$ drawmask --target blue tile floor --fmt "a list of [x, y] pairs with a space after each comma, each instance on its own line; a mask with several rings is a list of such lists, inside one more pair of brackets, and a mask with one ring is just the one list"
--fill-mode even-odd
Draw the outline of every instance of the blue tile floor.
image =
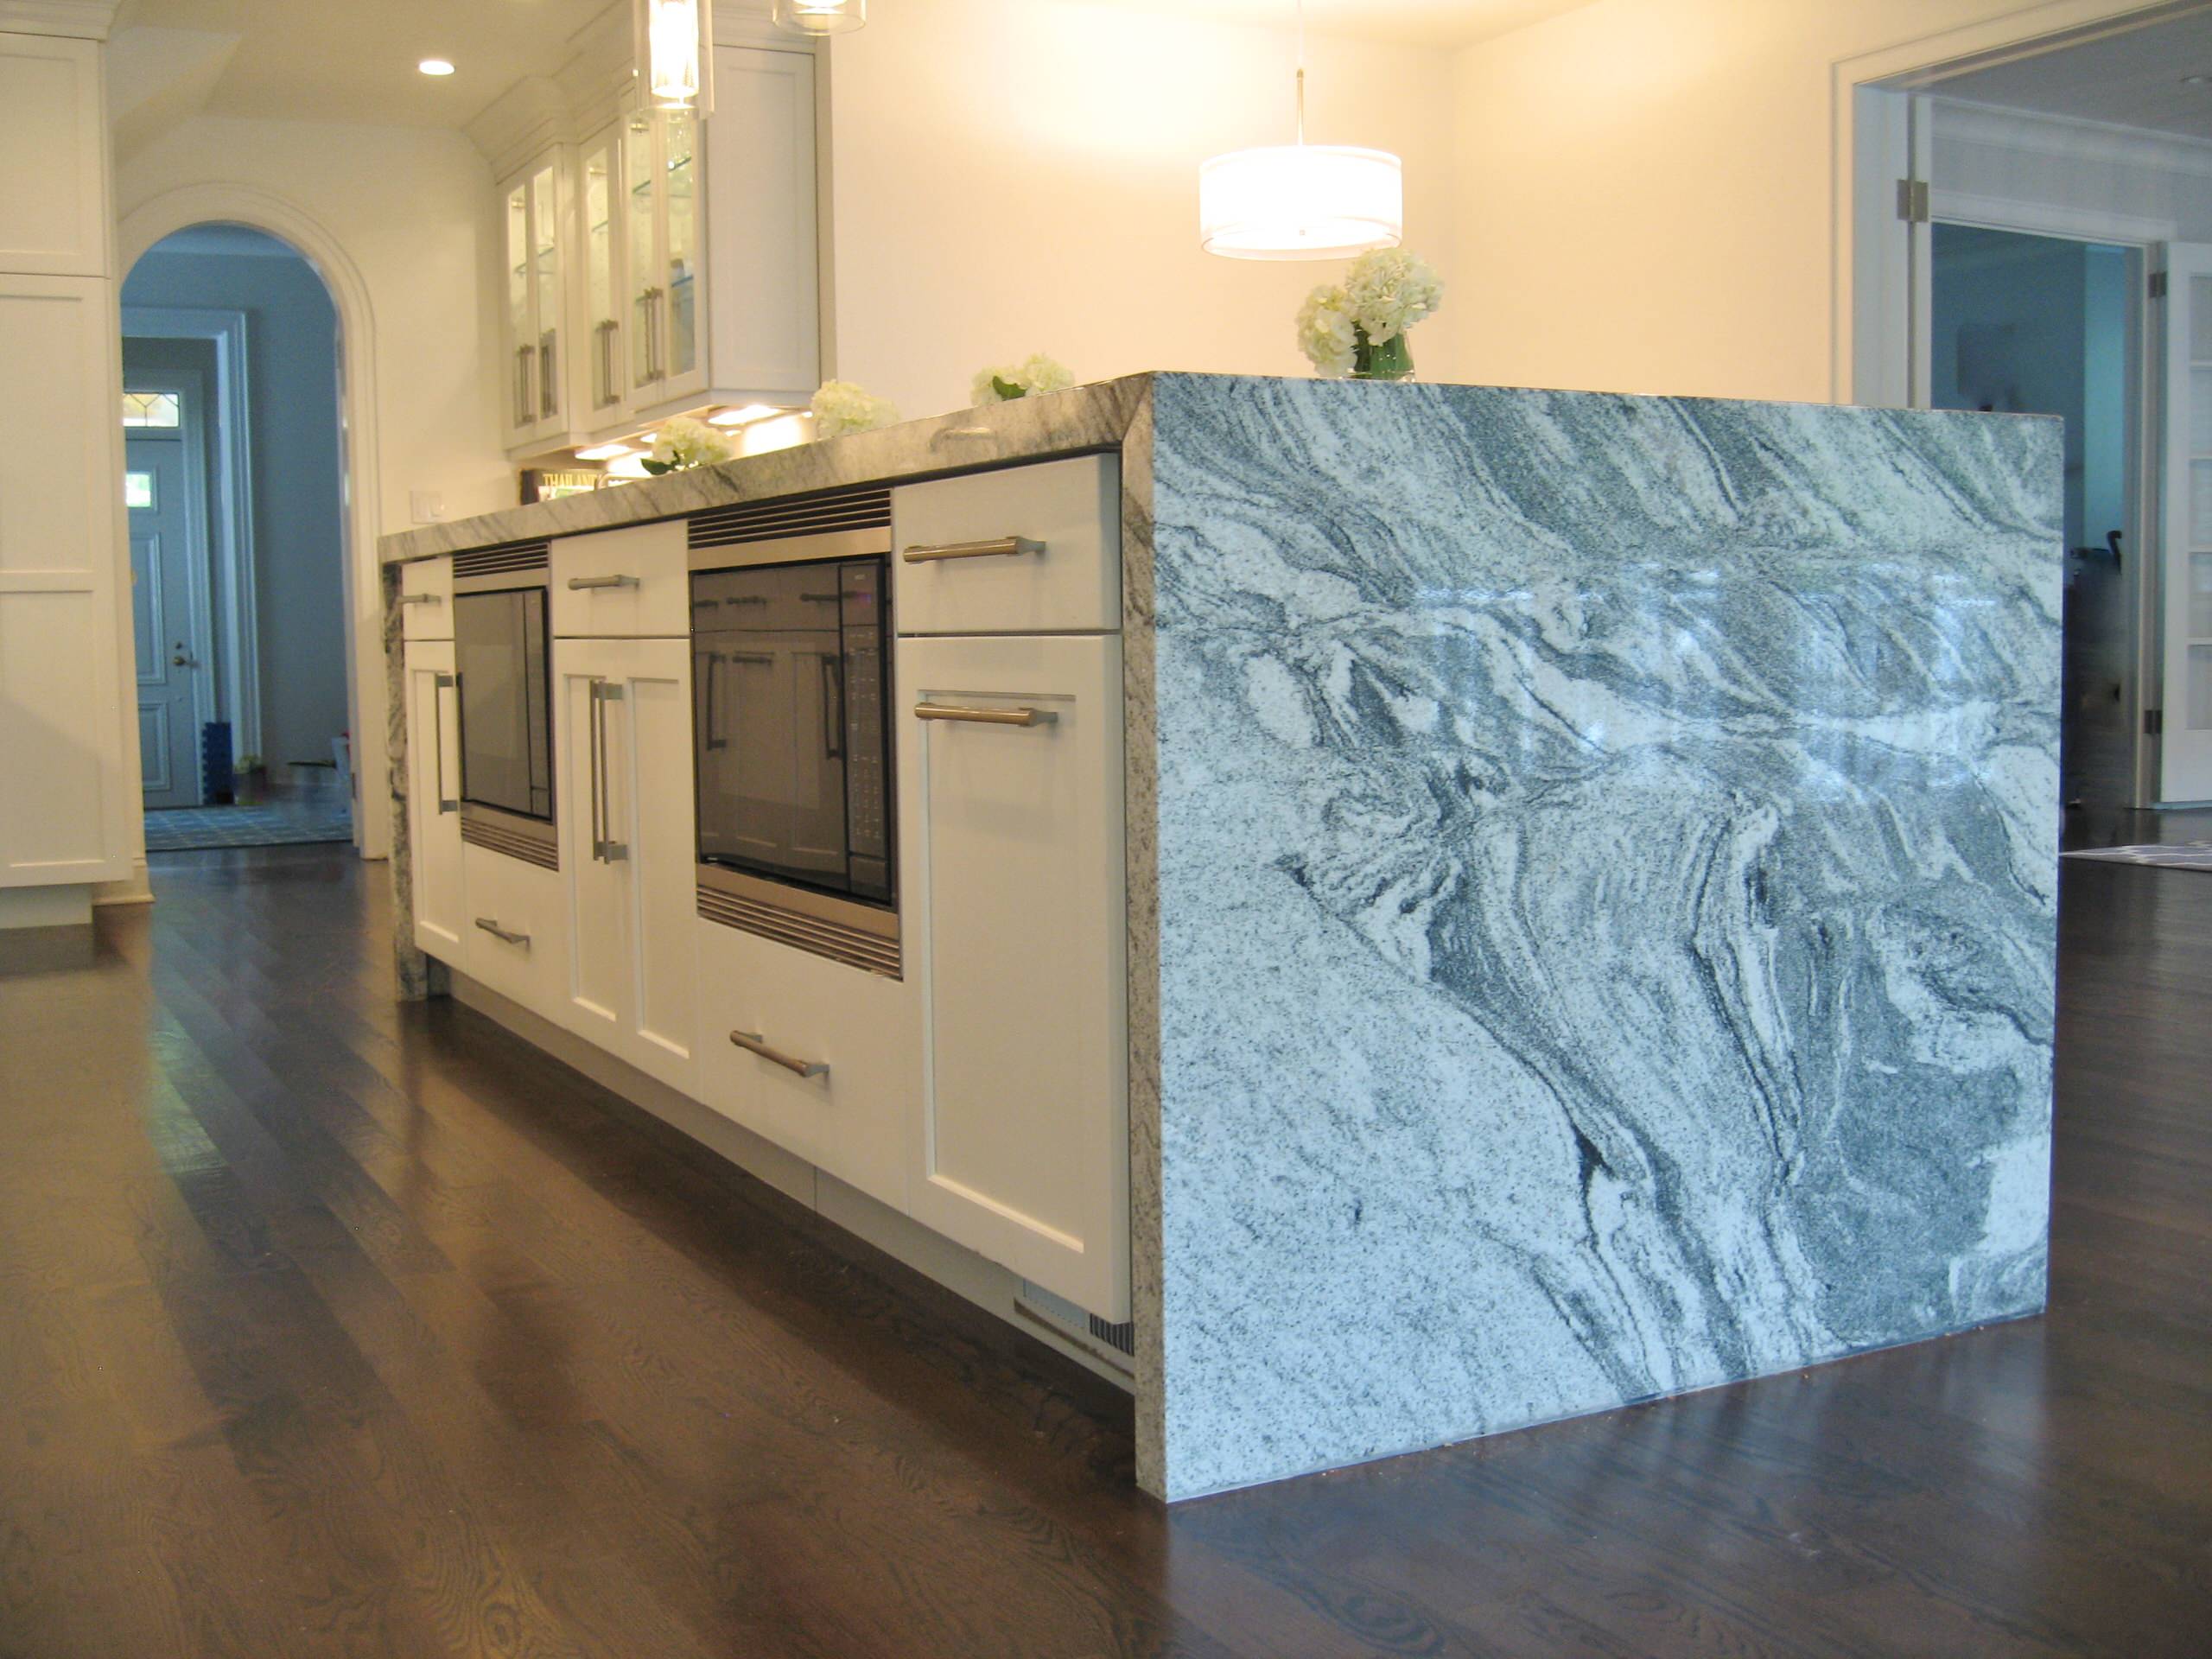
[[348, 802], [342, 796], [333, 799], [276, 799], [256, 804], [152, 810], [144, 814], [148, 852], [248, 848], [275, 845], [350, 842], [353, 837]]

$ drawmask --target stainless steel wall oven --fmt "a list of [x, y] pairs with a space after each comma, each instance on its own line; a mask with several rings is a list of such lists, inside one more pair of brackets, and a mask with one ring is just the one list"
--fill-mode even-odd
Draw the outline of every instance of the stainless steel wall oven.
[[888, 492], [873, 491], [785, 504], [749, 504], [694, 518], [690, 526], [696, 779], [701, 914], [876, 971], [896, 974], [899, 969], [891, 716], [890, 530]]
[[548, 546], [543, 542], [456, 556], [454, 568], [454, 617], [463, 839], [550, 868], [557, 868]]

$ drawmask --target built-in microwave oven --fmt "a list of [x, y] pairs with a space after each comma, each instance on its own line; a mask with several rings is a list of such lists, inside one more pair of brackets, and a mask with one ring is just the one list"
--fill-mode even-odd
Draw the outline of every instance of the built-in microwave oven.
[[690, 564], [698, 873], [702, 914], [877, 971], [899, 970], [891, 704], [890, 539], [887, 502], [880, 523], [779, 533], [772, 518], [750, 539], [717, 542], [694, 520]]
[[538, 864], [557, 866], [553, 747], [550, 585], [544, 555], [474, 559], [468, 569], [456, 558], [453, 602], [463, 838]]

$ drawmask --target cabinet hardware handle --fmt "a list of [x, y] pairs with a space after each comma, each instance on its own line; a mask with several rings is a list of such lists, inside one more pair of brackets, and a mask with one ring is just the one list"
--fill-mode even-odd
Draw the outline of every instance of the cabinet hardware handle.
[[594, 328], [597, 347], [597, 383], [594, 389], [594, 407], [604, 407], [617, 401], [619, 395], [616, 380], [618, 355], [615, 344], [620, 325], [615, 319], [599, 320]]
[[703, 748], [709, 753], [727, 748], [727, 739], [720, 734], [718, 728], [719, 703], [716, 696], [717, 674], [722, 654], [714, 651], [702, 652], [704, 668], [702, 677], [703, 706], [700, 724], [704, 734]]
[[517, 346], [515, 424], [518, 428], [528, 427], [535, 423], [534, 376], [536, 368], [537, 349], [531, 345]]
[[733, 1030], [728, 1033], [730, 1043], [804, 1078], [818, 1077], [828, 1078], [830, 1069], [826, 1063], [809, 1062], [784, 1053], [766, 1045], [760, 1034]]
[[400, 594], [397, 603], [403, 607], [415, 605], [437, 605], [443, 602], [442, 596], [433, 593]]
[[1016, 709], [985, 709], [925, 703], [915, 706], [914, 715], [924, 720], [945, 721], [1022, 727], [1031, 727], [1055, 722], [1058, 715], [1051, 711], [1027, 706]]
[[1027, 554], [1042, 555], [1046, 550], [1046, 543], [1015, 536], [954, 543], [909, 545], [901, 555], [906, 563], [920, 563], [992, 556], [1016, 556]]
[[516, 932], [503, 928], [493, 918], [477, 918], [474, 924], [477, 928], [507, 944], [527, 949], [531, 943], [531, 935]]
[[825, 652], [819, 658], [822, 678], [824, 759], [836, 760], [845, 759], [842, 742], [846, 716], [844, 665], [842, 658]]
[[613, 841], [609, 834], [607, 745], [606, 733], [606, 706], [622, 700], [622, 688], [598, 677], [590, 681], [590, 749], [593, 857], [597, 861], [610, 863], [627, 858], [626, 843]]
[[559, 385], [556, 366], [557, 344], [557, 328], [543, 332], [537, 346], [538, 360], [538, 409], [542, 417], [551, 418], [559, 413]]
[[625, 575], [610, 575], [596, 576], [577, 576], [568, 579], [567, 587], [571, 591], [582, 591], [638, 588], [640, 584], [638, 576]]
[[454, 688], [458, 697], [458, 674], [435, 673], [433, 677], [433, 698], [431, 710], [434, 739], [435, 792], [437, 798], [437, 810], [440, 815], [457, 812], [460, 804], [457, 798], [444, 798], [443, 723], [437, 692]]

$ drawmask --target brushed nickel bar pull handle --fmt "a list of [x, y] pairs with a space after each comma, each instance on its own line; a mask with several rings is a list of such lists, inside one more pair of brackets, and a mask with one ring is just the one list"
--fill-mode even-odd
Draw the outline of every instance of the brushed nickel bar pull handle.
[[1046, 550], [1046, 543], [1016, 536], [954, 543], [910, 545], [903, 550], [902, 557], [906, 563], [921, 563], [992, 556], [1017, 556], [1027, 554], [1042, 555]]
[[638, 576], [626, 575], [610, 575], [596, 576], [577, 576], [568, 579], [567, 587], [571, 591], [583, 591], [637, 588], [641, 584]]
[[596, 676], [588, 681], [587, 759], [589, 784], [589, 830], [593, 860], [602, 862], [604, 842], [601, 782], [601, 728], [600, 719], [600, 692], [603, 682]]
[[527, 949], [531, 942], [529, 934], [514, 932], [501, 927], [493, 918], [477, 918], [474, 924], [477, 928], [507, 944]]
[[442, 815], [457, 812], [460, 804], [457, 798], [448, 798], [444, 797], [443, 721], [437, 694], [443, 690], [454, 689], [457, 694], [458, 674], [434, 673], [433, 677], [433, 697], [431, 711], [435, 741], [435, 780], [438, 814]]
[[403, 607], [413, 605], [438, 605], [443, 602], [442, 595], [432, 593], [401, 594], [397, 602]]
[[956, 721], [1023, 727], [1031, 727], [1055, 722], [1056, 713], [1032, 707], [1014, 709], [985, 709], [924, 703], [915, 706], [914, 715], [924, 720]]
[[609, 803], [607, 745], [606, 733], [607, 707], [622, 700], [622, 687], [600, 679], [593, 683], [594, 758], [594, 857], [601, 862], [612, 863], [627, 858], [627, 844], [612, 839]]
[[830, 1068], [826, 1064], [805, 1061], [784, 1053], [766, 1045], [760, 1034], [732, 1030], [728, 1034], [730, 1043], [804, 1078], [828, 1077]]

